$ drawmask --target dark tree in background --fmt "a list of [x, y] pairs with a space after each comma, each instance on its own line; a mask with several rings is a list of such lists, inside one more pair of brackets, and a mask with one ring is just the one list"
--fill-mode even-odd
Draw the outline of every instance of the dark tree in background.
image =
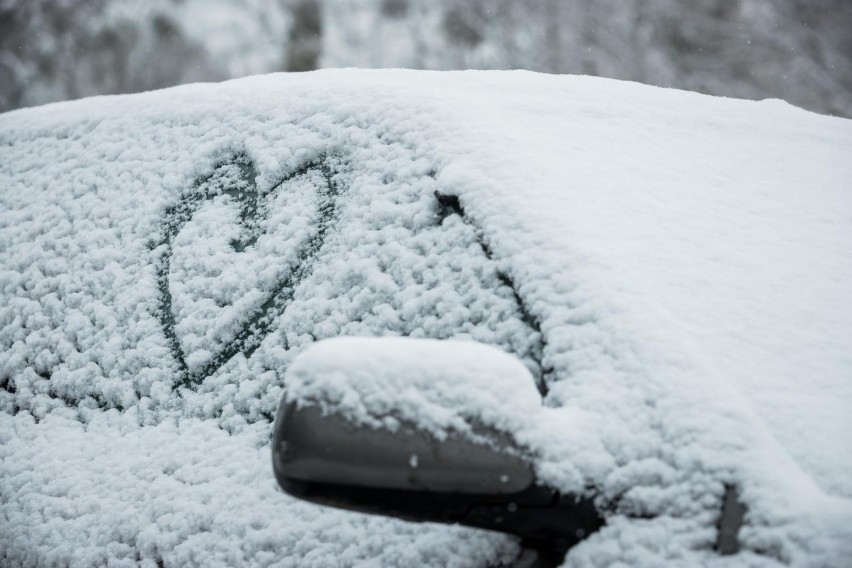
[[321, 37], [322, 29], [321, 8], [319, 0], [299, 0], [293, 4], [291, 10], [292, 18], [287, 45], [285, 70], [298, 72], [314, 70], [318, 68], [322, 45]]
[[204, 49], [185, 35], [183, 23], [167, 10], [148, 12], [138, 19], [109, 12], [108, 0], [7, 0], [0, 4], [0, 110], [55, 100], [70, 99], [99, 94], [135, 92], [163, 87], [185, 82], [226, 78], [227, 74], [218, 69], [207, 56]]
[[779, 98], [816, 111], [852, 117], [852, 0], [394, 0], [0, 0], [0, 111], [47, 102], [98, 94], [134, 92], [194, 81], [211, 81], [274, 70], [303, 71], [326, 67], [403, 67], [429, 69], [527, 69], [545, 72], [595, 75], [745, 98]]

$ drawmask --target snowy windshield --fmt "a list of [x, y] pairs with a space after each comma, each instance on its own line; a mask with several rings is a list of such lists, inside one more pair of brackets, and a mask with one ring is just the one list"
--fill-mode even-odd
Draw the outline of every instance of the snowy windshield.
[[[437, 439], [491, 428], [518, 448], [540, 488], [593, 505], [604, 525], [567, 551], [564, 566], [846, 566], [852, 556], [852, 77], [852, 3], [842, 0], [575, 1], [524, 0], [0, 0], [0, 566], [492, 567], [518, 564], [529, 544], [506, 534], [328, 509], [290, 497], [277, 485], [270, 458], [273, 422], [281, 402], [316, 404], [353, 424], [393, 429], [398, 423]], [[720, 550], [723, 503], [745, 512], [734, 550]]]
[[[550, 77], [521, 72], [437, 74], [345, 71], [298, 76], [274, 76], [111, 99], [95, 99], [3, 115], [0, 121], [2, 331], [0, 356], [2, 547], [12, 559], [37, 546], [84, 565], [156, 557], [166, 563], [260, 565], [311, 557], [318, 566], [342, 555], [344, 564], [482, 565], [512, 558], [518, 545], [508, 537], [456, 527], [410, 525], [401, 521], [317, 508], [277, 493], [269, 464], [269, 422], [286, 387], [286, 372], [295, 355], [323, 338], [342, 336], [410, 336], [483, 342], [516, 356], [545, 393], [544, 408], [535, 411], [508, 386], [498, 407], [526, 445], [537, 450], [536, 474], [559, 489], [581, 492], [592, 484], [610, 510], [606, 526], [572, 550], [569, 560], [603, 565], [647, 556], [649, 564], [710, 561], [719, 501], [726, 484], [736, 485], [750, 510], [736, 562], [779, 562], [806, 558], [832, 565], [842, 554], [850, 514], [850, 363], [849, 160], [852, 132], [847, 120], [814, 115], [777, 101], [746, 102], [592, 78]], [[367, 406], [415, 397], [396, 376], [383, 392], [380, 373], [372, 381], [299, 387], [332, 389]], [[464, 409], [427, 393], [449, 411], [487, 414], [494, 403], [468, 392]], [[442, 382], [426, 380], [417, 389], [439, 388]]]

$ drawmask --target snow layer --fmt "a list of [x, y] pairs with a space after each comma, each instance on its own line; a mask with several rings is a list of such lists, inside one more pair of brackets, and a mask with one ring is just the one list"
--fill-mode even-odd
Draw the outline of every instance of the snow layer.
[[494, 347], [479, 343], [449, 340], [398, 338], [346, 338], [326, 339], [313, 345], [299, 356], [288, 369], [286, 400], [302, 405], [320, 405], [326, 411], [340, 414], [356, 424], [396, 430], [400, 423], [416, 424], [439, 439], [444, 439], [450, 431], [469, 436], [475, 436], [474, 425], [485, 426], [509, 433], [515, 433], [528, 427], [528, 420], [536, 417], [542, 407], [540, 396], [528, 371], [517, 359]]
[[[4, 564], [41, 565], [483, 565], [511, 557], [517, 547], [509, 538], [450, 527], [416, 526], [296, 503], [274, 490], [267, 444], [269, 428], [292, 359], [319, 339], [348, 335], [474, 339], [517, 355], [535, 379], [549, 385], [545, 406], [519, 420], [529, 404], [520, 385], [492, 408], [486, 396], [463, 411], [517, 417], [515, 437], [536, 450], [538, 476], [563, 490], [594, 488], [607, 512], [607, 526], [570, 552], [567, 566], [753, 565], [842, 566], [852, 555], [852, 412], [852, 194], [852, 122], [803, 112], [778, 101], [747, 102], [592, 78], [492, 72], [446, 73], [334, 71], [291, 76], [276, 75], [127, 96], [90, 99], [0, 115], [0, 558]], [[740, 554], [723, 558], [712, 551], [723, 484], [736, 485], [748, 509]], [[454, 414], [462, 411], [434, 393], [422, 396]], [[459, 206], [439, 204], [433, 192], [458, 196]], [[390, 405], [404, 390], [380, 390]]]

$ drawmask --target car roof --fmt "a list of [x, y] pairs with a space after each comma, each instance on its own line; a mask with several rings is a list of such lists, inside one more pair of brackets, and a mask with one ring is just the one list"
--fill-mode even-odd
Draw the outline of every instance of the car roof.
[[257, 77], [126, 96], [100, 97], [0, 114], [0, 385], [3, 497], [0, 544], [10, 562], [33, 557], [45, 564], [145, 561], [194, 565], [475, 564], [510, 560], [517, 544], [504, 537], [453, 527], [424, 527], [299, 504], [276, 492], [268, 457], [269, 421], [286, 386], [286, 368], [304, 348], [324, 338], [349, 335], [455, 338], [489, 343], [519, 357], [545, 392], [549, 419], [520, 432], [538, 449], [537, 475], [566, 492], [594, 487], [610, 510], [607, 526], [570, 552], [578, 564], [710, 563], [718, 503], [726, 486], [735, 486], [749, 511], [739, 562], [837, 564], [851, 553], [847, 528], [852, 517], [852, 413], [852, 268], [851, 121], [807, 112], [779, 101], [741, 101], [611, 80], [514, 72], [343, 71]]

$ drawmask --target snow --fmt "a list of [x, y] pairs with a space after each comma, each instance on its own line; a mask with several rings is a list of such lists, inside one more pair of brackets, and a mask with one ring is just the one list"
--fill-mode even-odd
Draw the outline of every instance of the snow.
[[301, 354], [288, 369], [286, 400], [300, 404], [319, 405], [327, 412], [339, 413], [355, 424], [396, 430], [401, 423], [412, 423], [439, 439], [445, 439], [450, 431], [475, 437], [474, 426], [484, 426], [508, 433], [521, 431], [528, 420], [535, 417], [542, 408], [542, 402], [531, 375], [521, 362], [499, 349], [485, 344], [462, 341], [390, 337], [370, 338], [345, 337], [325, 340], [312, 345]]
[[[338, 397], [359, 417], [379, 417], [389, 407], [433, 429], [481, 415], [510, 430], [518, 442], [535, 450], [538, 477], [563, 491], [596, 490], [608, 524], [570, 552], [565, 565], [841, 566], [851, 556], [852, 432], [852, 214], [852, 121], [808, 113], [778, 101], [748, 102], [593, 78], [506, 72], [437, 73], [347, 70], [261, 77], [119, 97], [101, 97], [0, 114], [0, 560], [10, 565], [229, 565], [478, 566], [511, 558], [518, 546], [510, 538], [456, 527], [421, 526], [301, 504], [276, 491], [269, 461], [269, 422], [282, 395]], [[337, 336], [403, 336], [460, 340], [459, 355], [446, 361], [409, 353], [413, 372], [404, 376], [346, 375], [316, 383], [298, 378], [370, 350], [368, 343], [319, 342]], [[748, 509], [738, 555], [720, 557], [712, 549], [724, 484], [735, 485]], [[471, 340], [515, 354], [526, 367], [466, 350], [490, 349]], [[433, 192], [459, 196], [459, 210], [439, 205]], [[459, 368], [458, 360], [484, 365], [493, 379]], [[257, 214], [240, 220], [246, 196], [256, 196]], [[530, 383], [543, 380], [550, 390], [541, 405]], [[256, 182], [239, 167], [243, 156], [257, 174]]]

